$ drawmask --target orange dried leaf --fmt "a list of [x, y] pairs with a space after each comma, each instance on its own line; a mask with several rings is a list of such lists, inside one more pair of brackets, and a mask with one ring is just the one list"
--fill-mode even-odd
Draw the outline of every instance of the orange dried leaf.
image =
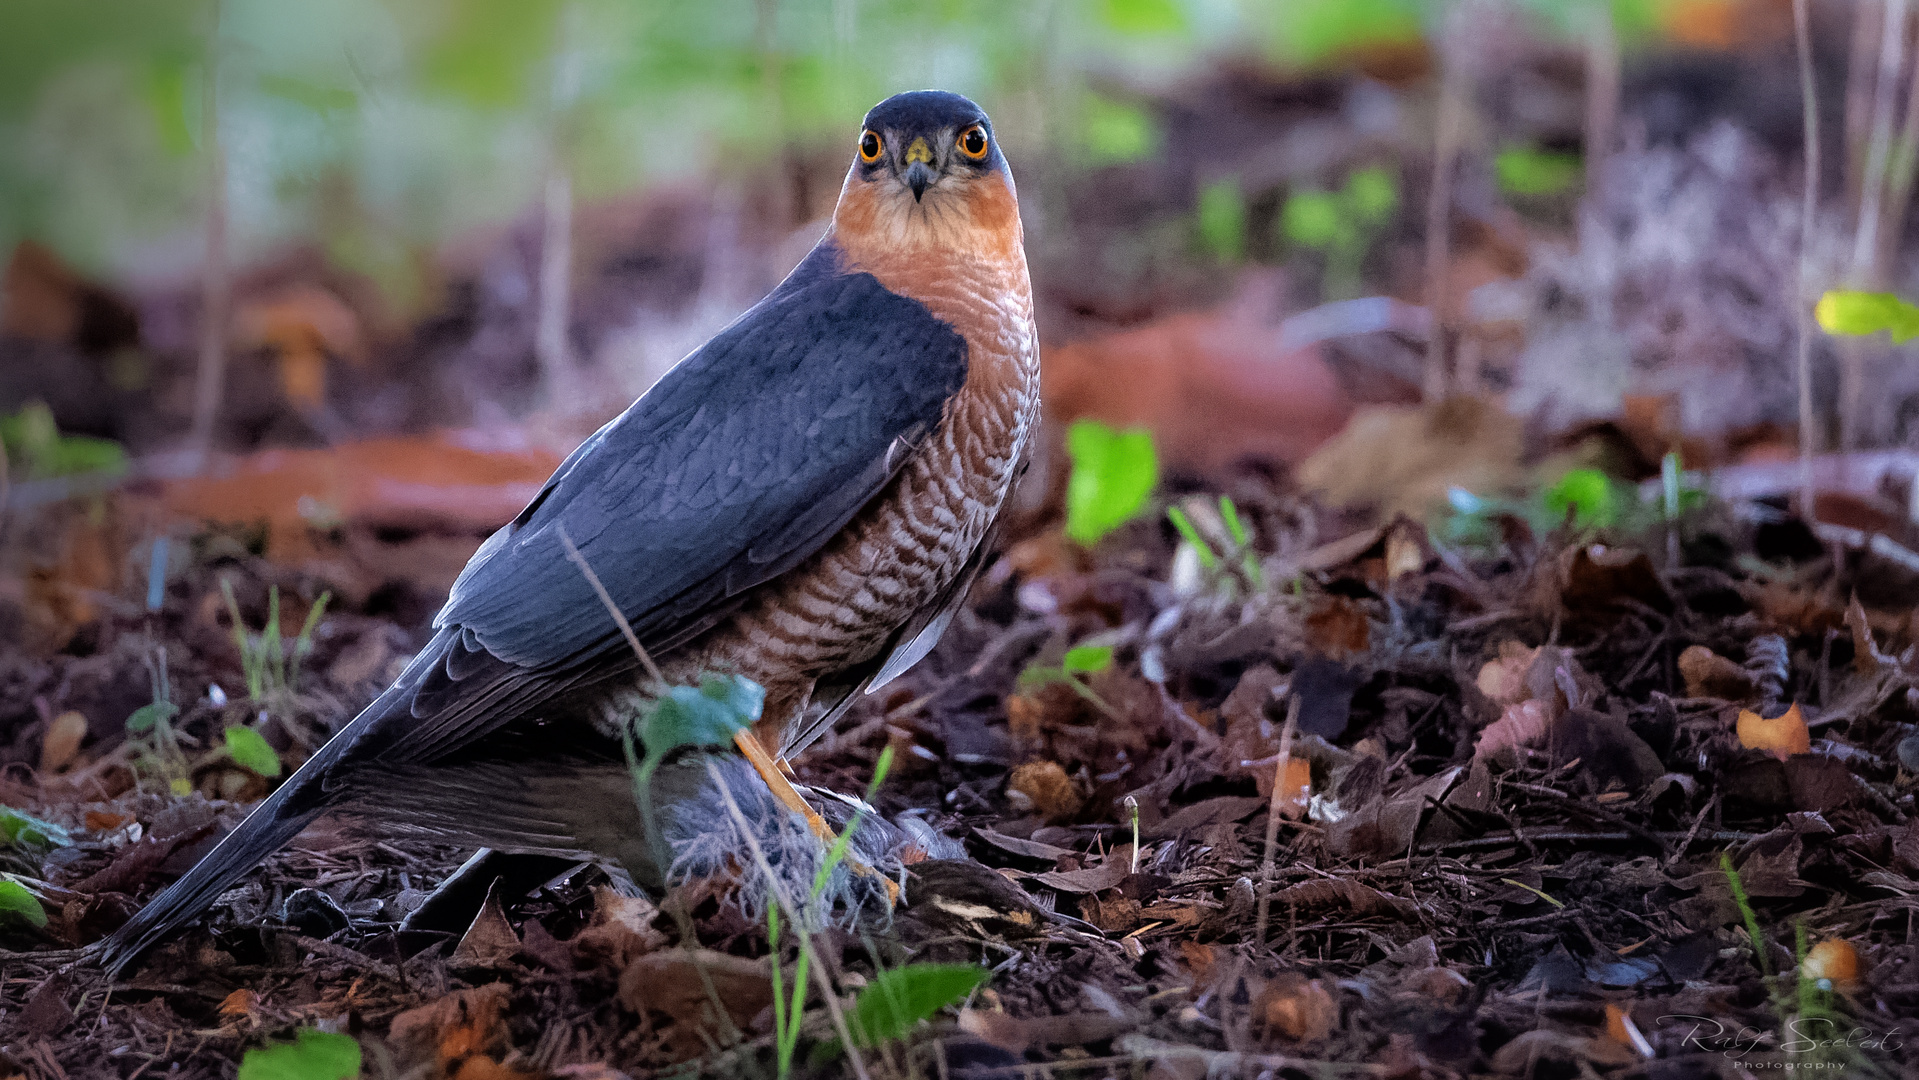
[[1678, 667], [1685, 684], [1687, 695], [1694, 698], [1719, 698], [1736, 701], [1746, 700], [1754, 694], [1754, 683], [1751, 675], [1740, 665], [1702, 645], [1693, 645], [1684, 650], [1678, 659]]
[[1311, 797], [1312, 782], [1310, 762], [1298, 757], [1290, 757], [1286, 760], [1276, 799], [1281, 815], [1294, 820], [1306, 813]]
[[1833, 986], [1842, 986], [1856, 982], [1860, 974], [1860, 962], [1856, 949], [1844, 939], [1829, 939], [1820, 942], [1809, 950], [1800, 967], [1801, 976], [1808, 979], [1829, 981]]
[[84, 824], [87, 829], [98, 832], [110, 832], [116, 830], [132, 821], [134, 816], [128, 814], [107, 812], [96, 810], [88, 810], [84, 816]]
[[234, 991], [224, 998], [218, 1007], [218, 1014], [229, 1017], [251, 1017], [259, 1008], [259, 997], [253, 990], [243, 988]]
[[1810, 753], [1810, 735], [1799, 705], [1795, 703], [1780, 717], [1768, 719], [1751, 710], [1741, 710], [1738, 715], [1735, 728], [1739, 743], [1746, 748], [1764, 751], [1783, 761], [1795, 754]]

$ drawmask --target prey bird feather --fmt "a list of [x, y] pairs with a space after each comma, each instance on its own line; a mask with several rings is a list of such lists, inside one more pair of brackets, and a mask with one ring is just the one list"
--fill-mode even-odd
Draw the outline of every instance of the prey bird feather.
[[[754, 758], [797, 753], [855, 699], [898, 675], [930, 650], [976, 575], [994, 522], [1025, 459], [1038, 412], [1038, 351], [1016, 190], [989, 119], [971, 100], [923, 90], [890, 97], [867, 114], [831, 225], [814, 249], [772, 293], [688, 357], [569, 456], [526, 508], [479, 549], [455, 583], [427, 644], [396, 680], [209, 853], [108, 940], [104, 961], [117, 971], [186, 922], [320, 815], [335, 811], [500, 851], [599, 858], [658, 888], [667, 875], [632, 810], [619, 737], [657, 688], [569, 550], [573, 546], [669, 682], [694, 683], [703, 672], [735, 672], [767, 690]], [[708, 797], [668, 769], [654, 794], [685, 819]]]

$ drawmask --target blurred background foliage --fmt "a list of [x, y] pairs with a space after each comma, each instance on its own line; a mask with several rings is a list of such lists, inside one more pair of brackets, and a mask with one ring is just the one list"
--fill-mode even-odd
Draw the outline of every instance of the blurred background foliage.
[[[1134, 160], [1159, 150], [1163, 135], [1132, 95], [1165, 85], [1207, 57], [1237, 57], [1298, 69], [1326, 63], [1354, 50], [1419, 42], [1443, 12], [1429, 0], [753, 0], [724, 3], [667, 3], [626, 0], [156, 0], [13, 0], [0, 7], [0, 252], [36, 238], [86, 274], [125, 279], [168, 275], [196, 251], [208, 185], [204, 150], [211, 121], [226, 158], [231, 250], [237, 265], [289, 241], [315, 242], [340, 269], [368, 275], [407, 310], [423, 254], [473, 226], [509, 219], [533, 204], [554, 162], [566, 168], [578, 200], [767, 161], [790, 148], [828, 147], [847, 137], [850, 119], [890, 92], [935, 84], [975, 96], [995, 114], [1016, 157], [1040, 150], [1085, 168]], [[1598, 0], [1534, 0], [1543, 25], [1573, 28]], [[1656, 0], [1612, 0], [1606, 8], [1626, 36], [1653, 22]], [[1213, 236], [1208, 245], [1229, 255], [1234, 241]], [[1234, 210], [1215, 193], [1214, 218]]]

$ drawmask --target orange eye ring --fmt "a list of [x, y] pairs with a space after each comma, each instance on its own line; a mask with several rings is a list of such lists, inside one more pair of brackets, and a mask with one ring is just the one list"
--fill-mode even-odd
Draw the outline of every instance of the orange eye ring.
[[858, 151], [861, 161], [868, 164], [874, 163], [880, 158], [883, 148], [880, 137], [873, 131], [869, 129], [862, 132], [858, 145]]
[[979, 124], [973, 124], [959, 133], [956, 144], [962, 155], [973, 160], [983, 159], [987, 154], [990, 144], [988, 137], [983, 126]]

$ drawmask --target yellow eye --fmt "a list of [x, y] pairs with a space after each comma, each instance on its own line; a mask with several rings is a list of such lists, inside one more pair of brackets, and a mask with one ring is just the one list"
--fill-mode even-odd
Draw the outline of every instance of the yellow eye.
[[859, 154], [862, 161], [869, 164], [878, 160], [882, 151], [882, 144], [879, 136], [870, 129], [863, 132], [858, 145]]
[[981, 125], [975, 124], [962, 131], [957, 140], [957, 146], [966, 157], [977, 160], [985, 157], [989, 143], [985, 130]]

